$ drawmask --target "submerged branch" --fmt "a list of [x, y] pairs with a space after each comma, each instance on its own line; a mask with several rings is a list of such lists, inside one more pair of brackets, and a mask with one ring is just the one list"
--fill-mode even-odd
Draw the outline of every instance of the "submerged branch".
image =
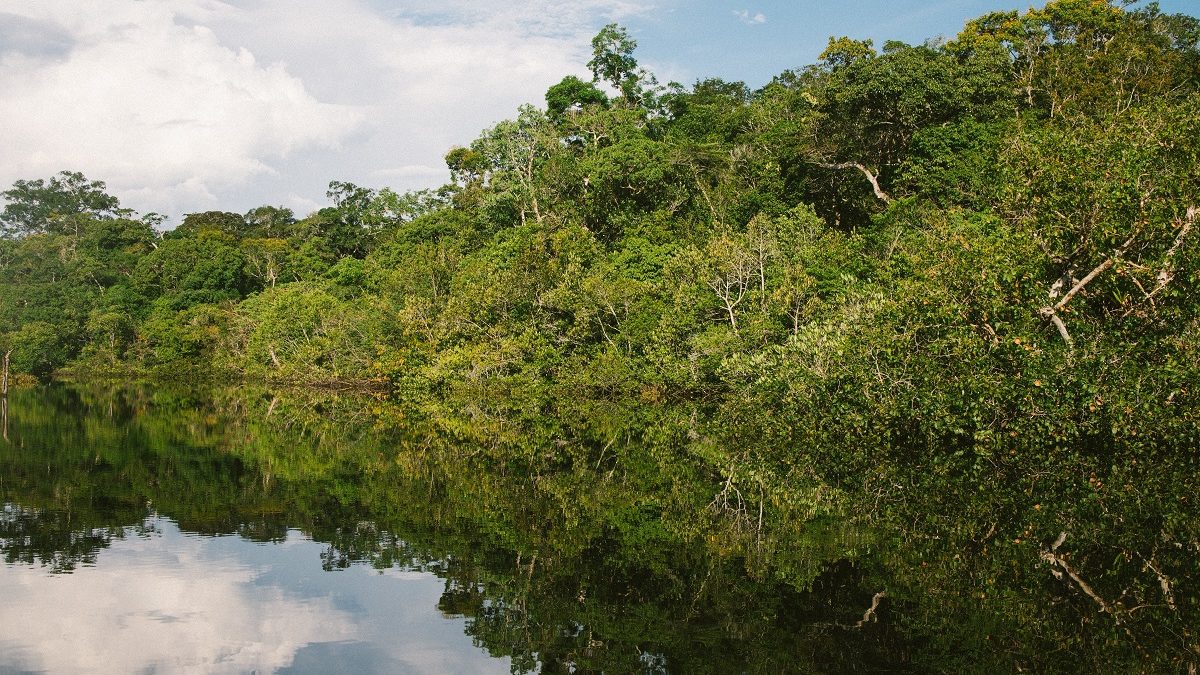
[[1170, 579], [1153, 563], [1153, 555], [1149, 561], [1143, 558], [1144, 564], [1143, 570], [1148, 570], [1154, 573], [1159, 582], [1160, 587], [1167, 605], [1172, 611], [1177, 611], [1174, 594], [1171, 586]]
[[1053, 546], [1042, 551], [1040, 558], [1052, 565], [1062, 569], [1062, 571], [1051, 569], [1059, 579], [1064, 572], [1078, 587], [1082, 592], [1096, 602], [1103, 612], [1114, 616], [1119, 623], [1120, 619], [1113, 607], [1106, 601], [1085, 581], [1079, 575], [1070, 565], [1066, 558], [1058, 554], [1057, 550], [1066, 539], [1067, 535], [1064, 531]]
[[854, 626], [859, 629], [866, 624], [877, 620], [877, 616], [876, 612], [881, 600], [887, 597], [886, 591], [879, 591], [873, 595], [870, 607], [864, 613], [862, 619]]
[[861, 629], [868, 624], [878, 620], [877, 611], [881, 601], [888, 597], [886, 591], [879, 591], [873, 595], [870, 605], [863, 614], [860, 620], [852, 624], [837, 622], [832, 622], [817, 624], [818, 625], [833, 627], [849, 630], [856, 630]]

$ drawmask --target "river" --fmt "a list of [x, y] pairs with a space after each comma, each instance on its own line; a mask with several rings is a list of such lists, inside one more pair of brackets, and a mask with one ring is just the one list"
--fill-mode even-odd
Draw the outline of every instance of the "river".
[[[13, 392], [0, 449], [0, 627], [0, 672], [290, 672], [473, 673], [500, 672], [900, 672], [1088, 669], [1090, 661], [1156, 648], [1182, 667], [1195, 638], [1186, 622], [1196, 609], [1195, 576], [1173, 577], [1171, 603], [1124, 617], [1101, 607], [1041, 554], [1069, 550], [1002, 543], [958, 507], [962, 519], [897, 530], [912, 514], [897, 506], [894, 520], [854, 517], [858, 500], [818, 489], [790, 504], [745, 477], [714, 475], [704, 458], [712, 449], [691, 412], [604, 405], [553, 420], [536, 411], [448, 402], [399, 403], [382, 398], [249, 387], [210, 390], [59, 385]], [[1089, 587], [1098, 595], [1130, 571], [1116, 563]], [[1160, 570], [1174, 562], [1166, 550], [1153, 559]], [[956, 531], [983, 544], [956, 544]]]

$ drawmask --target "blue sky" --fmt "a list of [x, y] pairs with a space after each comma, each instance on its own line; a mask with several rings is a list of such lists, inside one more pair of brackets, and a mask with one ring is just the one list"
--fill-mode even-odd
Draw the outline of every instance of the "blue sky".
[[[913, 42], [956, 33], [966, 20], [993, 10], [1023, 8], [1029, 4], [1010, 0], [774, 0], [761, 2], [708, 0], [91, 0], [83, 4], [46, 0], [0, 0], [0, 187], [70, 169], [105, 182], [127, 207], [166, 214], [174, 224], [186, 213], [217, 209], [243, 212], [262, 204], [283, 205], [304, 215], [328, 203], [324, 193], [330, 180], [403, 190], [437, 186], [448, 178], [442, 157], [452, 146], [469, 144], [484, 129], [514, 114], [521, 103], [542, 104], [546, 89], [569, 73], [586, 77], [591, 37], [607, 22], [623, 23], [639, 42], [638, 59], [664, 82], [719, 77], [759, 87], [779, 72], [813, 63], [831, 35]], [[1162, 0], [1164, 11], [1200, 13], [1200, 0]]]
[[[1045, 4], [1005, 0], [809, 0], [753, 2], [730, 2], [722, 0], [679, 1], [658, 3], [659, 7], [645, 14], [631, 17], [625, 22], [638, 41], [640, 58], [685, 77], [684, 84], [706, 77], [740, 80], [757, 88], [784, 70], [811, 64], [826, 45], [829, 37], [847, 35], [857, 39], [872, 38], [877, 46], [890, 39], [916, 44], [940, 36], [953, 37], [967, 21], [994, 10], [1023, 10]], [[1164, 12], [1200, 15], [1200, 0], [1163, 0], [1158, 4]]]

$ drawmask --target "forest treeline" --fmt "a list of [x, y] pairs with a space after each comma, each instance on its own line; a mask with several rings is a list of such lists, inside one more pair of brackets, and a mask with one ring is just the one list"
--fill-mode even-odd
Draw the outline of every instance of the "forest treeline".
[[968, 23], [955, 38], [914, 45], [833, 38], [817, 64], [783, 73], [759, 90], [715, 79], [665, 87], [636, 62], [634, 42], [620, 26], [609, 25], [593, 40], [592, 83], [570, 76], [548, 89], [545, 108], [528, 106], [445, 156], [454, 182], [439, 189], [405, 194], [333, 182], [329, 206], [302, 218], [282, 207], [190, 214], [173, 230], [158, 234], [161, 216], [135, 214], [79, 172], [19, 181], [6, 191], [0, 242], [0, 345], [16, 372], [214, 373], [300, 382], [356, 381], [443, 387], [482, 383], [515, 389], [548, 383], [579, 396], [749, 400], [751, 409], [783, 408], [806, 434], [886, 433], [889, 438], [1002, 446], [1026, 430], [1054, 443], [1118, 437], [1153, 419], [1151, 433], [1176, 434], [1194, 425], [1200, 328], [1196, 311], [1200, 125], [1200, 20], [1096, 0], [1058, 0], [1034, 11], [992, 13]]

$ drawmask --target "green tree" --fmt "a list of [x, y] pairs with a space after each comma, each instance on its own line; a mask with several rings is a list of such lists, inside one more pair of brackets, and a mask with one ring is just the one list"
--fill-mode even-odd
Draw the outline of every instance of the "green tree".
[[124, 357], [126, 351], [132, 344], [136, 336], [136, 325], [132, 316], [126, 313], [118, 311], [104, 311], [96, 310], [89, 315], [85, 328], [89, 345], [95, 348], [114, 361]]
[[107, 218], [130, 215], [130, 211], [121, 208], [118, 199], [105, 192], [106, 186], [102, 181], [88, 181], [82, 173], [63, 171], [49, 179], [19, 180], [8, 190], [1, 193], [7, 203], [0, 215], [0, 230], [7, 236], [37, 233], [77, 233], [77, 217], [87, 215], [96, 218]]
[[26, 373], [39, 377], [46, 377], [54, 370], [64, 365], [72, 354], [70, 346], [55, 325], [42, 321], [32, 321], [21, 326], [18, 330], [6, 335], [7, 348], [12, 350], [10, 366], [15, 372]]
[[484, 205], [490, 212], [492, 222], [516, 224], [505, 212], [515, 214], [520, 224], [524, 225], [529, 217], [541, 223], [543, 217], [539, 195], [543, 190], [539, 180], [542, 167], [551, 155], [562, 151], [558, 136], [553, 131], [545, 114], [530, 106], [522, 106], [516, 119], [500, 123], [484, 132], [471, 146], [470, 152], [479, 159], [480, 180], [486, 180], [488, 189]]
[[224, 234], [234, 239], [240, 239], [247, 234], [247, 222], [243, 216], [235, 213], [219, 211], [208, 211], [199, 213], [187, 214], [180, 225], [165, 235], [169, 238], [174, 237], [194, 237], [203, 232], [215, 232]]
[[1194, 17], [1162, 15], [1156, 4], [1130, 11], [1107, 0], [1055, 0], [1022, 15], [1015, 11], [991, 13], [969, 23], [951, 46], [956, 49], [985, 50], [998, 45], [1008, 52], [1024, 103], [1052, 117], [1120, 113], [1141, 102], [1186, 95], [1196, 90], [1196, 59], [1200, 21]]
[[176, 311], [200, 304], [208, 304], [240, 299], [248, 288], [245, 270], [245, 258], [230, 235], [214, 231], [201, 231], [198, 236], [166, 239], [152, 252], [140, 259], [131, 276], [131, 284], [148, 299]]
[[625, 106], [652, 109], [656, 104], [657, 81], [654, 76], [639, 66], [633, 55], [637, 44], [625, 28], [614, 23], [605, 26], [592, 40], [593, 57], [587, 64], [593, 75], [593, 82], [604, 82], [621, 94], [621, 100]]
[[608, 97], [592, 83], [585, 82], [577, 77], [572, 75], [564, 77], [562, 81], [550, 87], [545, 94], [548, 115], [551, 119], [558, 120], [565, 116], [567, 112], [592, 106], [606, 107], [609, 102]]
[[1075, 321], [1091, 324], [1086, 330], [1101, 333], [1117, 329], [1123, 321], [1132, 321], [1129, 339], [1186, 324], [1193, 318], [1194, 304], [1186, 300], [1194, 292], [1195, 276], [1192, 272], [1199, 183], [1193, 168], [1200, 157], [1200, 124], [1200, 97], [1194, 95], [1176, 104], [1160, 104], [1132, 109], [1113, 119], [1091, 120], [1048, 128], [1037, 126], [1021, 128], [1002, 157], [1007, 186], [1001, 203], [1013, 222], [1043, 243], [1048, 260], [1044, 280], [1045, 305], [1038, 310], [1068, 344], [1074, 339], [1067, 325]]
[[250, 210], [243, 217], [247, 226], [246, 236], [257, 238], [278, 238], [290, 236], [296, 221], [294, 212], [290, 209], [282, 207], [266, 206], [261, 206]]

